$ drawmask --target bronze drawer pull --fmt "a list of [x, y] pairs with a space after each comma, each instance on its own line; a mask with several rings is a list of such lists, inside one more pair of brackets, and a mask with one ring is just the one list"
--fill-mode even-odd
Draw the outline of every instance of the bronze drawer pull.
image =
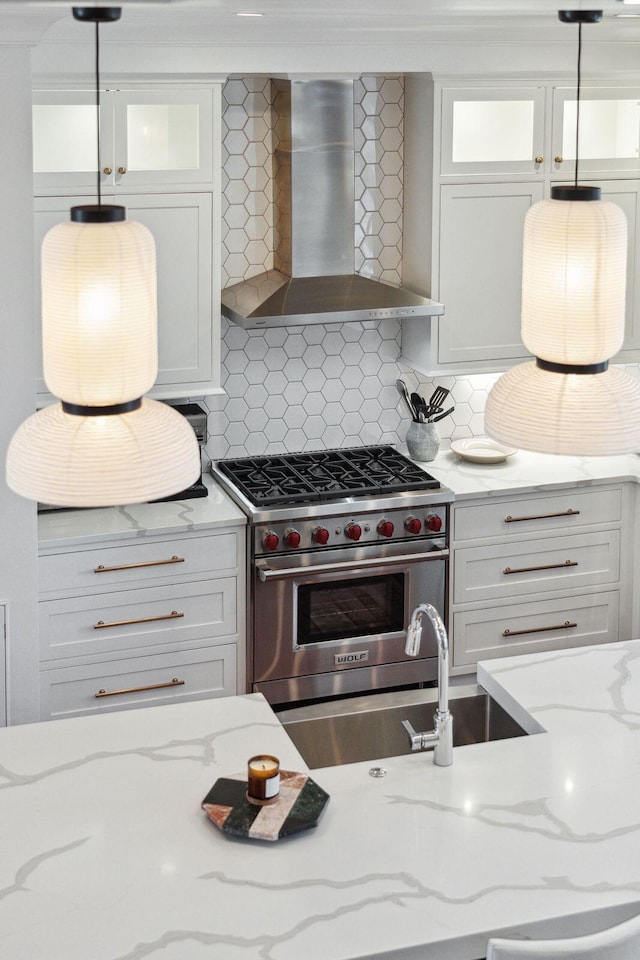
[[552, 518], [559, 518], [567, 516], [574, 516], [580, 514], [580, 510], [570, 508], [565, 511], [554, 513], [516, 517], [508, 516], [504, 519], [506, 523], [527, 521], [534, 520]]
[[185, 684], [185, 681], [174, 677], [171, 681], [152, 685], [121, 689], [119, 690], [108, 691], [101, 689], [95, 694], [95, 698], [100, 698], [127, 694], [154, 690], [159, 689], [172, 687]]
[[148, 617], [109, 622], [99, 621], [93, 625], [94, 629], [100, 629], [112, 627], [118, 627], [143, 623], [147, 623], [164, 620], [180, 618], [184, 617], [184, 613], [173, 610], [170, 614], [159, 615]]
[[140, 562], [115, 566], [109, 566], [99, 565], [93, 572], [97, 574], [101, 573], [110, 572], [161, 565], [185, 562], [185, 558], [175, 555], [168, 559], [157, 560]]
[[528, 567], [520, 568], [515, 568], [505, 567], [503, 571], [504, 575], [517, 574], [527, 572], [533, 572], [556, 569], [562, 569], [567, 567], [578, 566], [578, 562], [576, 561], [567, 560], [561, 563]]
[[568, 628], [576, 628], [578, 623], [566, 621], [563, 624], [519, 630], [511, 630], [507, 629], [503, 630], [502, 635], [504, 637], [510, 637], [528, 634], [531, 633], [548, 632]]

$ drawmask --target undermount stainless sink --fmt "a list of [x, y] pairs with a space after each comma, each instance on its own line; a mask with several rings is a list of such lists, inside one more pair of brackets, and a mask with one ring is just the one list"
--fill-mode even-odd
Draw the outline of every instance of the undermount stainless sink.
[[[416, 730], [429, 730], [433, 725], [433, 716], [437, 703], [437, 689], [426, 689], [383, 694], [376, 694], [282, 711], [277, 717], [310, 769], [378, 759], [411, 753], [411, 744], [401, 721], [408, 720]], [[480, 686], [466, 685], [449, 689], [449, 706], [453, 719], [453, 747], [528, 735], [525, 730]]]

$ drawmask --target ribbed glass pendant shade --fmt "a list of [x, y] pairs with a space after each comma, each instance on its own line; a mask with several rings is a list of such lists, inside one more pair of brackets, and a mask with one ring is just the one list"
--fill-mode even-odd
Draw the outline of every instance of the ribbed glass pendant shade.
[[488, 435], [505, 444], [536, 452], [566, 455], [611, 455], [640, 451], [640, 382], [620, 368], [610, 367], [603, 373], [593, 375], [556, 373], [540, 369], [534, 361], [515, 366], [501, 376], [490, 392], [485, 409], [485, 430]]
[[155, 243], [149, 230], [141, 224], [123, 219], [116, 222], [68, 222], [57, 225], [45, 236], [42, 247], [42, 317], [44, 377], [50, 392], [70, 403], [101, 406], [121, 403], [141, 396], [151, 388], [157, 376], [157, 324]]
[[625, 214], [617, 204], [600, 200], [582, 201], [550, 199], [536, 204], [526, 213], [524, 229], [521, 327], [523, 343], [533, 355], [556, 363], [593, 364], [612, 357], [622, 346], [624, 331], [627, 230]]
[[199, 447], [192, 427], [182, 415], [166, 404], [144, 398], [139, 409], [124, 414], [105, 416], [78, 416], [65, 413], [61, 404], [54, 404], [36, 413], [22, 423], [11, 440], [7, 456], [7, 484], [20, 495], [48, 504], [81, 507], [127, 504], [161, 498], [185, 489], [197, 480], [201, 471]]

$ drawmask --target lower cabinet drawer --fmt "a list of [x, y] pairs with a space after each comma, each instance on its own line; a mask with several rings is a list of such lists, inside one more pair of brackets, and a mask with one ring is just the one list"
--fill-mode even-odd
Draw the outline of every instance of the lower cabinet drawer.
[[588, 587], [615, 583], [620, 577], [620, 531], [608, 530], [597, 533], [589, 533], [497, 545], [456, 549], [454, 557], [454, 603], [478, 602], [491, 599], [499, 600], [557, 590], [582, 589]]
[[39, 603], [41, 661], [65, 658], [118, 653], [128, 655], [132, 650], [142, 652], [153, 646], [186, 644], [212, 638], [229, 636], [236, 633], [236, 578], [229, 577], [134, 590], [45, 601]]
[[45, 720], [159, 705], [167, 703], [234, 695], [236, 691], [236, 644], [229, 644], [191, 651], [188, 655], [182, 653], [143, 657], [121, 661], [45, 670], [40, 673], [41, 695], [41, 719]]
[[453, 613], [453, 666], [474, 665], [478, 660], [617, 641], [619, 637], [619, 592], [614, 591], [542, 601], [534, 601]]

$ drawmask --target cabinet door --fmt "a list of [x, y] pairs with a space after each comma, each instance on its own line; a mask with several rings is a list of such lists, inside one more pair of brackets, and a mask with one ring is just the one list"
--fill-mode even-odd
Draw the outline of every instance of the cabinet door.
[[[631, 172], [636, 176], [640, 168], [640, 88], [610, 88], [582, 87], [580, 100], [579, 163], [580, 173]], [[564, 178], [573, 176], [576, 151], [576, 96], [575, 87], [557, 87], [553, 95], [553, 136], [554, 172], [560, 172]]]
[[208, 89], [160, 90], [128, 91], [112, 91], [114, 120], [114, 149], [112, 159], [116, 189], [135, 189], [148, 186], [154, 189], [181, 184], [206, 184], [212, 182], [213, 98], [212, 91]]
[[[103, 188], [113, 190], [187, 188], [213, 183], [213, 149], [214, 133], [219, 127], [219, 99], [210, 88], [184, 89], [160, 89], [150, 90], [101, 90], [100, 119], [100, 181]], [[95, 189], [97, 180], [97, 131], [95, 91], [41, 90], [33, 93], [33, 119], [34, 187], [36, 193], [49, 193], [60, 190], [75, 192]]]
[[441, 107], [442, 113], [440, 175], [511, 174], [541, 175], [545, 165], [543, 144], [545, 92], [543, 86], [511, 87], [444, 88], [441, 93]]
[[[54, 90], [56, 91], [34, 91], [32, 113], [34, 188], [36, 193], [63, 186], [76, 191], [97, 190], [97, 132], [95, 91], [82, 91]], [[113, 153], [113, 103], [103, 94], [100, 107], [100, 126], [102, 169], [100, 177], [101, 187], [113, 186], [113, 171], [106, 175], [103, 168], [112, 166], [109, 159]]]
[[602, 198], [616, 203], [621, 207], [626, 216], [628, 232], [625, 321], [625, 337], [622, 349], [615, 359], [619, 362], [631, 359], [637, 359], [640, 351], [640, 296], [637, 288], [640, 281], [640, 247], [637, 236], [639, 222], [638, 210], [640, 187], [640, 180], [613, 180], [597, 182], [602, 191]]
[[[159, 373], [152, 395], [166, 398], [211, 392], [219, 375], [213, 353], [218, 338], [212, 332], [212, 196], [209, 192], [180, 194], [119, 196], [103, 197], [104, 202], [124, 204], [130, 219], [141, 222], [151, 230], [156, 244], [158, 294]], [[71, 205], [95, 202], [89, 197], [35, 198], [35, 243], [36, 247], [35, 302], [36, 318], [40, 319], [40, 249], [43, 237], [51, 227], [69, 218]], [[52, 401], [42, 378], [41, 344], [38, 336], [38, 396], [44, 402]]]
[[506, 184], [446, 185], [441, 188], [438, 287], [435, 297], [445, 304], [445, 314], [438, 322], [438, 364], [476, 364], [480, 361], [496, 361], [526, 357], [527, 353], [520, 337], [520, 319], [523, 220], [529, 207], [542, 198], [542, 183], [523, 182]]
[[[213, 348], [220, 334], [212, 332], [213, 313], [212, 278], [213, 274], [212, 197], [211, 193], [185, 193], [177, 194], [118, 196], [116, 201], [126, 206], [128, 217], [147, 226], [155, 238], [157, 263], [159, 368], [157, 380], [151, 395], [166, 397], [208, 392], [214, 379]], [[219, 312], [216, 316], [219, 325]]]

